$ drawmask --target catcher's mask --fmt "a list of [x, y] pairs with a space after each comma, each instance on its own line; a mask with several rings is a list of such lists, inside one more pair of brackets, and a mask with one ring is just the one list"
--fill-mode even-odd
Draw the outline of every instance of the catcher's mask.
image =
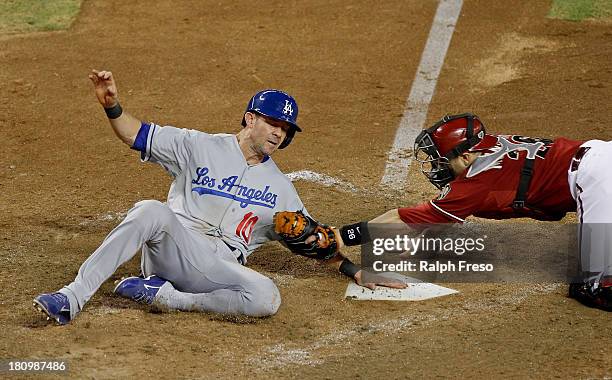
[[415, 140], [414, 149], [415, 160], [420, 163], [422, 172], [435, 187], [441, 189], [455, 178], [450, 165], [450, 160], [466, 152], [490, 148], [497, 142], [497, 138], [486, 134], [485, 127], [478, 117], [470, 113], [454, 115], [447, 115], [430, 127], [422, 131]]
[[[271, 118], [275, 120], [287, 122], [291, 127], [287, 132], [286, 137], [280, 145], [278, 149], [283, 149], [290, 144], [296, 132], [302, 132], [301, 128], [297, 125], [298, 107], [294, 98], [288, 94], [282, 91], [273, 89], [267, 89], [259, 92], [253, 96], [246, 107], [245, 114], [251, 112]], [[242, 126], [246, 126], [246, 121], [243, 115]]]

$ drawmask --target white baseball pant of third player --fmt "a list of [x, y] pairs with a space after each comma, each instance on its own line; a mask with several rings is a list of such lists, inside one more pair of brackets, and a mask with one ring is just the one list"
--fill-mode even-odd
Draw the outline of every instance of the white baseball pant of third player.
[[580, 147], [587, 149], [579, 162], [573, 162], [568, 171], [568, 176], [571, 192], [577, 203], [577, 215], [580, 222], [580, 244], [581, 268], [583, 272], [588, 272], [586, 280], [595, 280], [602, 275], [612, 275], [612, 171], [610, 167], [612, 160], [612, 142], [597, 140], [589, 140]]

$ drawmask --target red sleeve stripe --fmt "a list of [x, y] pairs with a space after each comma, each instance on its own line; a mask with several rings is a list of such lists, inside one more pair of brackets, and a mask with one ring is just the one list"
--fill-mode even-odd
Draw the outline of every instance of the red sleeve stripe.
[[442, 209], [438, 206], [433, 203], [433, 201], [428, 202], [437, 210], [445, 215], [454, 219], [462, 223], [466, 222], [465, 221], [465, 220], [454, 215]]

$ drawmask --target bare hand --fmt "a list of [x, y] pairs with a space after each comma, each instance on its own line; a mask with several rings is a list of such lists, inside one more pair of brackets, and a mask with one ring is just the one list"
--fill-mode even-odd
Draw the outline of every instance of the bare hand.
[[103, 107], [108, 108], [115, 106], [118, 102], [118, 97], [116, 85], [112, 73], [109, 71], [101, 71], [93, 70], [88, 76], [94, 85], [95, 93], [98, 100]]
[[408, 285], [402, 281], [374, 274], [368, 273], [367, 278], [367, 283], [362, 283], [362, 278], [363, 270], [361, 270], [355, 274], [354, 278], [357, 284], [368, 288], [375, 291], [377, 285], [392, 288], [399, 289], [403, 289], [408, 287]]

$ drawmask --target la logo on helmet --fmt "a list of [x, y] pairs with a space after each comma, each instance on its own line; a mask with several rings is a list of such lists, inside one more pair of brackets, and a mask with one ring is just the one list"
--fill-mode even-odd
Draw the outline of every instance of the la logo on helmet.
[[293, 113], [293, 109], [290, 101], [289, 100], [285, 100], [285, 105], [283, 109], [283, 114], [287, 115], [288, 113], [291, 117]]

